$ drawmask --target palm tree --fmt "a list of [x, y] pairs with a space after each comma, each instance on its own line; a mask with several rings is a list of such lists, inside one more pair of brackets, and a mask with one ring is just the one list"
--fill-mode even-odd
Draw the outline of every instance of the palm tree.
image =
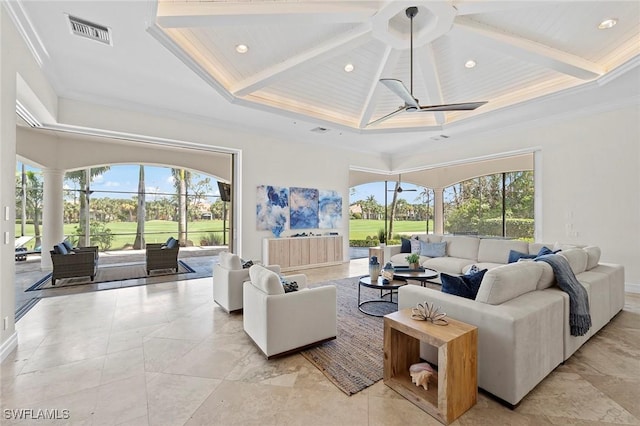
[[80, 235], [84, 235], [84, 241], [80, 241], [78, 245], [85, 246], [90, 246], [90, 236], [87, 227], [90, 212], [89, 208], [90, 184], [94, 177], [101, 175], [111, 168], [108, 166], [104, 166], [81, 170], [72, 171], [66, 173], [65, 178], [78, 184], [79, 189], [78, 192], [80, 194], [79, 201], [80, 205], [79, 224]]
[[137, 222], [136, 235], [133, 246], [134, 249], [141, 249], [145, 247], [145, 241], [144, 237], [146, 213], [145, 180], [144, 167], [141, 163], [139, 166], [139, 174], [137, 208]]
[[172, 169], [172, 174], [174, 181], [174, 186], [176, 190], [178, 202], [178, 240], [181, 246], [186, 246], [187, 236], [187, 189], [189, 186], [191, 175], [189, 171], [182, 169]]

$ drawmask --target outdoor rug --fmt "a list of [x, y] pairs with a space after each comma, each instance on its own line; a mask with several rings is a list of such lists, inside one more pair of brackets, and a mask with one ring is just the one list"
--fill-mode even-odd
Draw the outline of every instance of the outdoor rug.
[[[370, 316], [359, 311], [357, 294], [359, 278], [355, 277], [313, 284], [309, 287], [316, 287], [326, 285], [335, 285], [337, 290], [337, 335], [335, 339], [301, 352], [303, 356], [320, 370], [332, 382], [347, 395], [352, 395], [372, 385], [383, 378], [383, 318]], [[362, 301], [379, 297], [379, 291], [372, 289], [362, 288]], [[375, 312], [376, 304], [368, 304], [366, 310]], [[387, 311], [382, 313], [389, 313], [388, 307], [381, 305]]]
[[[169, 280], [178, 280], [189, 279], [188, 275], [197, 272], [183, 261], [179, 259], [177, 274], [174, 269], [157, 270], [153, 270], [147, 275], [145, 262], [99, 266], [97, 272], [96, 276], [93, 281], [88, 277], [84, 277], [61, 279], [56, 280], [56, 286], [51, 285], [51, 272], [25, 291], [32, 291], [63, 288], [73, 286], [88, 286], [87, 291], [143, 285], [155, 283], [165, 282]], [[115, 283], [110, 285], [99, 285], [103, 283]]]

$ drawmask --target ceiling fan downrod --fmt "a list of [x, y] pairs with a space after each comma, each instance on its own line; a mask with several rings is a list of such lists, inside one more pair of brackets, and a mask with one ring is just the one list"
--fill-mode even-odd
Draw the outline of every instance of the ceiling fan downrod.
[[405, 12], [406, 12], [406, 16], [410, 19], [410, 53], [411, 51], [410, 58], [410, 92], [413, 97], [413, 53], [412, 55], [413, 49], [413, 18], [418, 14], [418, 8], [415, 6], [412, 7], [408, 7]]

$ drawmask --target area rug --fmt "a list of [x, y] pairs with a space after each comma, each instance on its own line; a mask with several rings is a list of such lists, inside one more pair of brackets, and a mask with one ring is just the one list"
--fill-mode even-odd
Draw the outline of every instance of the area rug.
[[[89, 285], [94, 287], [98, 284], [119, 282], [121, 284], [116, 287], [123, 287], [137, 285], [142, 285], [166, 281], [168, 276], [172, 280], [178, 280], [185, 279], [185, 275], [196, 272], [192, 268], [183, 261], [179, 259], [178, 264], [178, 272], [172, 269], [153, 270], [147, 276], [146, 266], [144, 262], [138, 263], [120, 264], [100, 266], [98, 268], [96, 276], [93, 281], [88, 277], [84, 277], [61, 279], [56, 280], [56, 285], [53, 286], [51, 280], [51, 273], [48, 274], [25, 291], [32, 291], [63, 288], [72, 286]], [[165, 277], [159, 281], [154, 277]], [[138, 280], [139, 282], [128, 282], [126, 281]]]
[[[352, 395], [372, 385], [383, 378], [383, 318], [366, 315], [358, 310], [358, 286], [359, 278], [355, 277], [319, 283], [309, 286], [314, 287], [326, 285], [335, 285], [337, 290], [337, 338], [301, 352], [304, 357], [314, 365], [332, 382], [347, 395]], [[361, 296], [363, 301], [379, 297], [379, 291], [363, 288]], [[375, 305], [368, 305], [368, 311], [375, 310]]]

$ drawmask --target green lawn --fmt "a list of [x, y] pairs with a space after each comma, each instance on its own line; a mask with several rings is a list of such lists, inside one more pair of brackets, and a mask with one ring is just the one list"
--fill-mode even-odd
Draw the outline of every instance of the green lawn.
[[[153, 220], [145, 223], [145, 232], [148, 243], [163, 242], [170, 236], [176, 237], [178, 228], [177, 222], [157, 220]], [[106, 225], [114, 236], [111, 246], [112, 250], [120, 249], [133, 243], [135, 236], [136, 222], [111, 222]], [[199, 220], [190, 222], [187, 226], [189, 238], [196, 245], [200, 245], [200, 240], [209, 234], [215, 232], [221, 236], [223, 225], [222, 220]], [[350, 226], [349, 239], [364, 239], [368, 236], [377, 236], [378, 230], [384, 228], [384, 220], [373, 220], [353, 219], [349, 222]], [[424, 221], [394, 221], [394, 233], [424, 233], [427, 229]], [[64, 224], [64, 234], [68, 236], [75, 235], [76, 224]], [[33, 225], [27, 224], [25, 231], [25, 235], [34, 235]], [[15, 228], [16, 235], [21, 235], [20, 225], [18, 223]], [[34, 240], [26, 245], [29, 249], [33, 248]], [[433, 225], [431, 221], [428, 228], [433, 231]]]
[[[356, 239], [361, 240], [366, 239], [367, 236], [377, 236], [380, 229], [384, 229], [384, 220], [375, 220], [351, 219], [350, 222], [349, 239]], [[423, 221], [394, 221], [393, 230], [394, 235], [397, 233], [426, 233], [426, 223]], [[429, 226], [429, 230], [433, 232], [433, 224], [430, 220]]]

